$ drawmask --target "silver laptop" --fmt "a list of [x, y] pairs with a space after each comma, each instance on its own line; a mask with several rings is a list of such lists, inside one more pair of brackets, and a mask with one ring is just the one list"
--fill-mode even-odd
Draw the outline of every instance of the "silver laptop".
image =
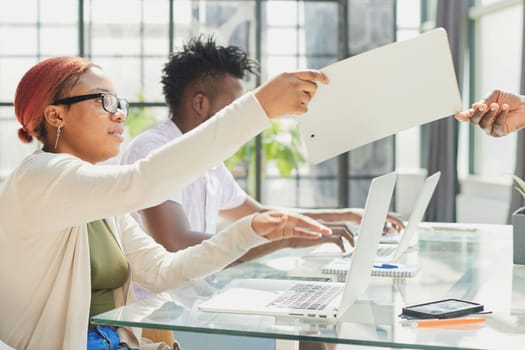
[[[426, 179], [419, 195], [413, 208], [406, 227], [402, 234], [398, 244], [386, 243], [388, 244], [380, 244], [377, 253], [376, 261], [381, 262], [395, 262], [402, 256], [403, 256], [410, 246], [413, 240], [417, 228], [421, 221], [436, 188], [441, 173], [438, 171]], [[353, 252], [344, 255], [343, 258], [351, 259]]]
[[449, 116], [462, 109], [460, 96], [446, 32], [442, 29], [436, 29], [420, 35], [414, 38], [389, 44], [343, 60], [321, 69], [330, 78], [329, 85], [319, 84], [315, 95], [308, 107], [308, 111], [297, 119], [298, 127], [306, 146], [309, 162], [318, 163], [342, 153], [403, 130]]
[[373, 179], [370, 186], [365, 206], [361, 228], [361, 236], [356, 246], [352, 263], [347, 274], [346, 283], [330, 282], [285, 280], [273, 279], [240, 279], [232, 281], [225, 290], [199, 305], [199, 310], [211, 312], [233, 313], [315, 318], [329, 321], [338, 319], [367, 289], [371, 276], [371, 272], [385, 219], [389, 208], [397, 175], [396, 173], [390, 173]]

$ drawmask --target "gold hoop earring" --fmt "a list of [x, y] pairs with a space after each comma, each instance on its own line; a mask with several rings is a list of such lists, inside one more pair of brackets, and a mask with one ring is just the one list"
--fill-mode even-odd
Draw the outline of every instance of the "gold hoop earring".
[[62, 126], [61, 124], [59, 127], [58, 125], [56, 139], [54, 147], [55, 151], [56, 150], [59, 140], [61, 134], [61, 130]]

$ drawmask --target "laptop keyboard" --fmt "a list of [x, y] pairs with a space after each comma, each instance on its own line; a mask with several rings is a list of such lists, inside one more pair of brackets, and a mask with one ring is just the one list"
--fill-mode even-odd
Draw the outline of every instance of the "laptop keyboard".
[[322, 310], [339, 294], [343, 287], [343, 286], [322, 285], [303, 283], [298, 283], [291, 287], [279, 296], [270, 302], [267, 306], [282, 308], [302, 309], [311, 310]]
[[378, 256], [387, 256], [394, 252], [397, 247], [398, 246], [393, 247], [389, 246], [390, 247], [383, 247], [383, 246], [378, 248], [377, 253]]

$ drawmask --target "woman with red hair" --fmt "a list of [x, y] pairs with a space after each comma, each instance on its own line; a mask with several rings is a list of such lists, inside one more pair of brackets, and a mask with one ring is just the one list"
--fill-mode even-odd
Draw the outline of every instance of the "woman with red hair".
[[[140, 330], [90, 325], [89, 317], [133, 301], [132, 279], [150, 290], [158, 291], [176, 287], [185, 281], [203, 277], [221, 269], [253, 247], [266, 242], [294, 236], [312, 238], [331, 233], [329, 229], [303, 216], [272, 211], [256, 214], [236, 222], [220, 234], [196, 246], [171, 254], [140, 229], [127, 213], [163, 202], [167, 194], [175, 192], [214, 165], [229, 156], [242, 144], [270, 125], [269, 118], [303, 113], [317, 88], [316, 81], [327, 83], [326, 75], [309, 70], [282, 74], [235, 101], [201, 126], [132, 165], [95, 165], [118, 154], [129, 102], [117, 96], [115, 87], [101, 68], [81, 58], [57, 57], [39, 62], [25, 74], [18, 85], [15, 98], [15, 114], [21, 124], [19, 136], [24, 143], [36, 138], [42, 143], [42, 148], [26, 158], [8, 179], [0, 196], [0, 309], [5, 317], [0, 318], [0, 339], [18, 349], [88, 349], [147, 348], [140, 343]], [[178, 164], [182, 158], [195, 160], [184, 168], [165, 167], [166, 164]]]

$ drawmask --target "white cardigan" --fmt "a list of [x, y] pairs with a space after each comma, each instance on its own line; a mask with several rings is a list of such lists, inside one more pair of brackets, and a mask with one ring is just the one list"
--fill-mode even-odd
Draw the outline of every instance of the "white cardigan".
[[[18, 349], [86, 349], [88, 320], [91, 291], [89, 250], [86, 222], [105, 218], [125, 253], [131, 269], [131, 276], [124, 287], [114, 292], [117, 306], [133, 301], [131, 280], [136, 281], [149, 289], [158, 291], [175, 287], [188, 280], [202, 277], [221, 269], [253, 247], [266, 242], [265, 238], [259, 236], [251, 229], [251, 217], [243, 220], [201, 244], [175, 253], [169, 253], [141, 230], [126, 213], [161, 203], [170, 194], [178, 191], [207, 170], [232, 154], [239, 147], [271, 124], [265, 113], [253, 94], [247, 94], [199, 127], [152, 153], [149, 157], [129, 166], [92, 165], [68, 154], [55, 154], [38, 151], [24, 160], [8, 179], [0, 196], [0, 339]], [[140, 338], [140, 331], [135, 330], [135, 337]], [[179, 164], [186, 164], [182, 170]]]

